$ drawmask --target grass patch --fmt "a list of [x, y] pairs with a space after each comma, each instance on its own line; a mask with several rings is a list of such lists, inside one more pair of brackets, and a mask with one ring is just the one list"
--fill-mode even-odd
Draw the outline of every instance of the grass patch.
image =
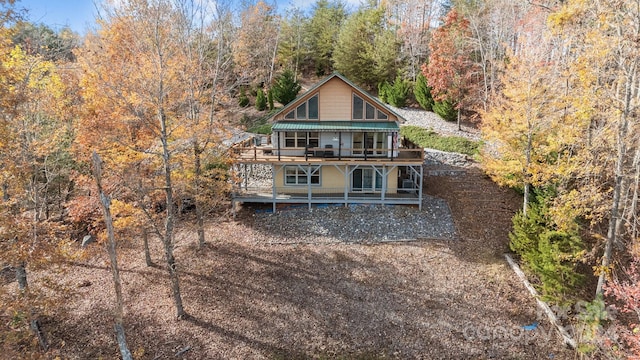
[[425, 129], [417, 126], [403, 126], [400, 130], [401, 135], [421, 147], [434, 149], [442, 151], [458, 153], [474, 156], [479, 153], [480, 143], [479, 141], [474, 141], [458, 136], [442, 136], [429, 129]]
[[246, 130], [248, 131], [246, 132], [258, 134], [270, 135], [272, 131], [272, 124], [266, 123], [262, 124], [256, 124]]

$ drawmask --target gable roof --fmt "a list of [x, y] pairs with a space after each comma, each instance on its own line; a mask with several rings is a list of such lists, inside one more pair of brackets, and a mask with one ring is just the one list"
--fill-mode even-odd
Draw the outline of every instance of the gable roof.
[[318, 82], [308, 90], [295, 98], [295, 99], [273, 114], [268, 120], [272, 120], [280, 114], [295, 109], [299, 100], [312, 93], [334, 78], [338, 78], [360, 93], [369, 101], [386, 110], [395, 116], [399, 121], [404, 122], [407, 120], [405, 119], [377, 98], [373, 96], [349, 80], [338, 72], [334, 72]]

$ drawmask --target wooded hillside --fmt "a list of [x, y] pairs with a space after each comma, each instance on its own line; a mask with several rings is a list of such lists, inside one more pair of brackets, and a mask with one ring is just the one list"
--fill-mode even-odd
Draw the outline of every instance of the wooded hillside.
[[[84, 255], [78, 243], [87, 234], [104, 243], [111, 224], [119, 243], [152, 237], [161, 239], [176, 318], [185, 317], [180, 290], [180, 274], [174, 256], [177, 217], [186, 211], [193, 212], [199, 248], [206, 243], [204, 220], [212, 213], [225, 210], [232, 159], [222, 144], [232, 129], [252, 126], [295, 96], [301, 86], [336, 71], [395, 106], [409, 105], [435, 111], [446, 121], [473, 123], [482, 130], [485, 146], [479, 161], [493, 181], [523, 193], [522, 211], [514, 217], [509, 245], [547, 300], [564, 307], [586, 300], [591, 305], [575, 317], [580, 321], [583, 354], [640, 357], [640, 210], [640, 7], [632, 0], [565, 1], [463, 0], [370, 0], [356, 9], [338, 1], [318, 0], [308, 8], [278, 9], [276, 5], [260, 1], [150, 0], [105, 1], [100, 7], [101, 17], [86, 35], [26, 22], [19, 1], [0, 0], [0, 266], [16, 273], [17, 289], [0, 294], [11, 325], [3, 328], [6, 348], [17, 349], [39, 332], [39, 319], [61, 305], [66, 291], [47, 281], [50, 287], [30, 286], [29, 272], [45, 268], [54, 273], [58, 266]], [[93, 156], [100, 157], [102, 197], [98, 195]], [[249, 105], [258, 116], [239, 115]], [[110, 215], [100, 204], [110, 199]], [[46, 348], [46, 338], [40, 336], [40, 347]]]

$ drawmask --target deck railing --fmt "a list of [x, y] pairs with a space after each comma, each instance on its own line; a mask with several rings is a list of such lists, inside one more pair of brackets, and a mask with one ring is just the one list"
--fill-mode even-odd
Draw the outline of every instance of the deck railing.
[[255, 146], [251, 147], [233, 147], [233, 152], [240, 160], [253, 161], [263, 161], [267, 162], [276, 161], [280, 161], [285, 158], [289, 161], [330, 160], [356, 159], [365, 161], [369, 160], [412, 161], [424, 159], [424, 149], [420, 148], [382, 149], [331, 148], [321, 147], [295, 148], [282, 148], [278, 150], [268, 146]]
[[262, 198], [266, 200], [275, 199], [284, 200], [309, 199], [331, 199], [335, 200], [354, 199], [365, 199], [369, 200], [406, 198], [417, 198], [419, 195], [419, 190], [416, 185], [410, 188], [388, 188], [386, 192], [381, 192], [380, 189], [364, 189], [360, 190], [356, 189], [334, 188], [322, 188], [315, 185], [310, 186], [311, 192], [308, 191], [309, 187], [304, 185], [300, 185], [296, 187], [276, 187], [275, 191], [270, 187], [243, 187], [234, 189], [234, 198]]

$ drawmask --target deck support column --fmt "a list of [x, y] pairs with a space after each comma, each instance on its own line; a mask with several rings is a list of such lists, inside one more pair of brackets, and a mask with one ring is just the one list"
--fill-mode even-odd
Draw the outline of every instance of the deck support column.
[[342, 141], [342, 132], [338, 132], [339, 137], [338, 152], [338, 160], [341, 160]]
[[423, 188], [423, 182], [424, 170], [424, 166], [420, 165], [420, 177], [418, 183], [419, 188], [418, 189], [419, 209], [421, 212], [422, 208]]
[[272, 200], [273, 212], [275, 215], [276, 209], [276, 200], [277, 196], [276, 181], [276, 173], [275, 164], [272, 164]]
[[307, 190], [308, 192], [307, 196], [308, 202], [308, 210], [311, 210], [312, 191], [311, 186], [311, 167], [308, 163], [307, 165], [307, 169], [306, 173], [307, 179]]
[[350, 174], [349, 169], [349, 165], [347, 164], [345, 165], [344, 178], [344, 195], [345, 207], [349, 206], [348, 205], [348, 198], [349, 182], [349, 178]]
[[[387, 177], [388, 179], [387, 167], [384, 165], [383, 164], [382, 171], [382, 183], [381, 196], [381, 200], [383, 203], [384, 205], [386, 191], [387, 191], [388, 184]], [[374, 169], [376, 168], [373, 169], [376, 171], [378, 171]]]
[[281, 147], [280, 132], [276, 132], [277, 143], [278, 157], [278, 161], [281, 161]]

